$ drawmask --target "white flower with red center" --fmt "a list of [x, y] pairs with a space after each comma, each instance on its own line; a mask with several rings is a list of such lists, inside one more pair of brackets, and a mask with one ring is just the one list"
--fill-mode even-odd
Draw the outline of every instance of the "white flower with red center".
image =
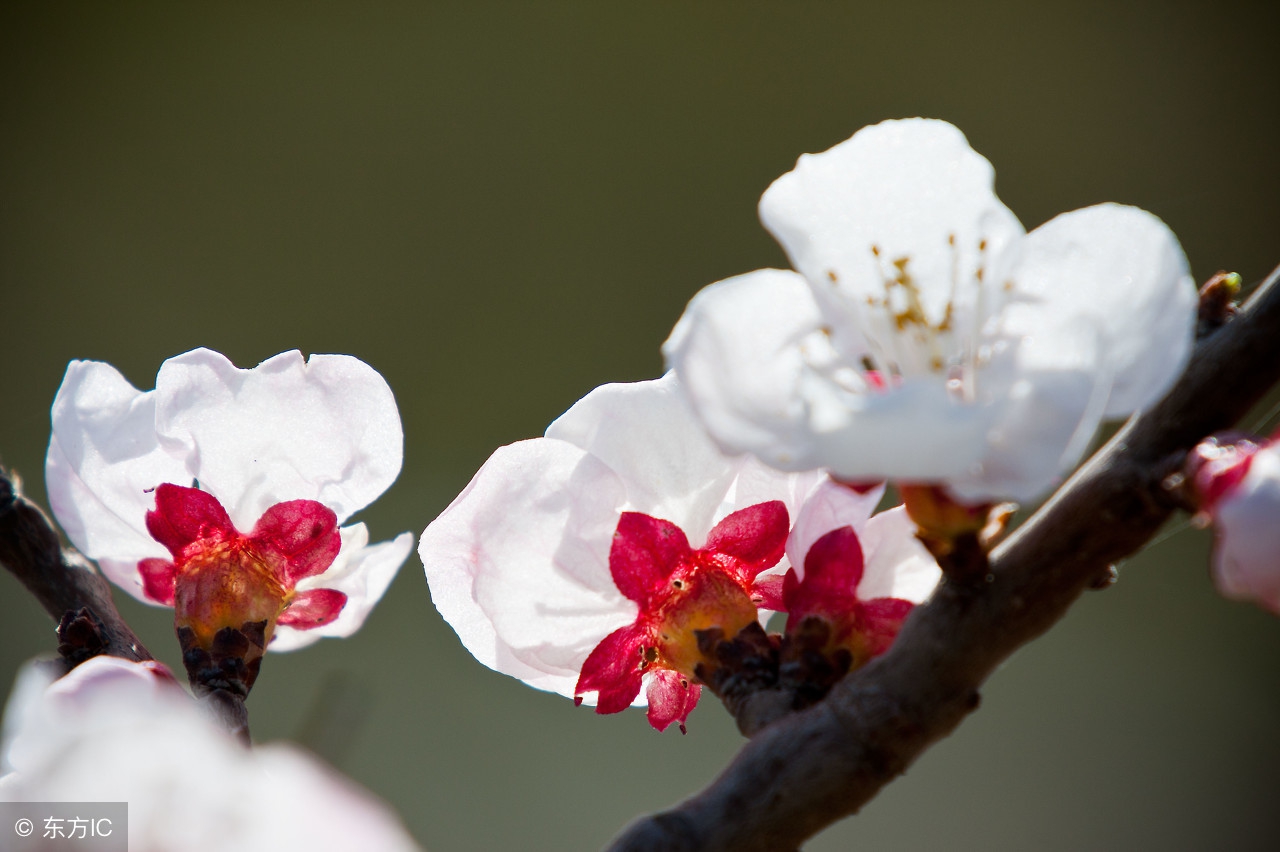
[[1227, 434], [1206, 439], [1194, 449], [1189, 459], [1188, 470], [1201, 511], [1211, 519], [1215, 532], [1215, 544], [1212, 557], [1213, 577], [1218, 590], [1227, 598], [1255, 602], [1274, 613], [1280, 613], [1280, 448], [1276, 443], [1278, 433], [1267, 440]]
[[912, 608], [929, 597], [942, 575], [938, 564], [915, 536], [914, 525], [902, 506], [865, 518], [866, 502], [838, 483], [828, 482], [815, 491], [802, 508], [786, 547], [793, 566], [785, 575], [776, 605], [767, 600], [765, 606], [787, 612], [786, 634], [793, 637], [802, 632], [814, 635], [807, 621], [821, 624], [820, 645], [808, 649], [832, 656], [845, 653], [846, 669], [856, 669], [888, 649]]
[[163, 667], [102, 656], [92, 658], [52, 684], [44, 672], [32, 665], [21, 671], [4, 714], [5, 741], [0, 749], [0, 801], [91, 801], [128, 803], [128, 848], [134, 852], [223, 852], [247, 849], [301, 849], [336, 852], [358, 849], [409, 852], [418, 848], [389, 807], [301, 750], [281, 743], [248, 749], [213, 727]]
[[658, 380], [598, 387], [547, 428], [546, 437], [512, 444], [496, 451], [459, 496], [424, 532], [419, 549], [435, 604], [474, 656], [486, 665], [539, 688], [596, 704], [598, 712], [617, 712], [636, 701], [643, 688], [651, 723], [660, 730], [686, 719], [700, 692], [693, 673], [698, 659], [696, 631], [718, 626], [730, 635], [757, 618], [754, 581], [767, 568], [787, 565], [783, 556], [790, 514], [825, 475], [777, 473], [747, 456], [729, 457], [720, 453], [695, 420], [673, 375]]
[[597, 712], [618, 712], [631, 705], [639, 694], [645, 674], [649, 674], [646, 698], [650, 723], [660, 731], [676, 720], [682, 726], [700, 697], [701, 685], [690, 681], [701, 658], [696, 632], [717, 627], [730, 637], [757, 620], [758, 610], [752, 598], [755, 579], [761, 571], [775, 566], [783, 556], [790, 523], [785, 504], [776, 500], [737, 510], [710, 530], [703, 548], [692, 550], [683, 531], [673, 523], [636, 512], [624, 512], [619, 520], [610, 553], [609, 571], [620, 592], [639, 607], [635, 621], [612, 632], [599, 643], [584, 662], [574, 690], [576, 702], [586, 693], [597, 692]]
[[297, 351], [282, 353], [247, 371], [215, 352], [201, 348], [165, 361], [157, 375], [155, 391], [138, 391], [110, 364], [72, 361], [54, 402], [46, 476], [52, 510], [74, 545], [99, 564], [106, 575], [140, 601], [175, 607], [175, 625], [185, 647], [214, 656], [195, 664], [216, 667], [223, 656], [239, 659], [248, 670], [234, 674], [250, 686], [263, 650], [292, 650], [324, 636], [348, 636], [359, 628], [412, 548], [412, 534], [369, 547], [365, 525], [339, 526], [383, 492], [399, 474], [403, 437], [394, 397], [382, 377], [360, 360], [344, 355], [313, 355], [307, 362]]
[[1159, 219], [1136, 208], [1104, 204], [1061, 215], [1028, 234], [993, 192], [993, 170], [956, 128], [942, 121], [911, 119], [869, 126], [827, 152], [806, 156], [767, 190], [760, 202], [761, 221], [783, 246], [797, 271], [761, 270], [714, 284], [694, 297], [663, 349], [685, 385], [698, 415], [722, 449], [749, 453], [782, 470], [826, 469], [839, 479], [944, 482], [968, 502], [1035, 497], [1078, 460], [1102, 418], [1126, 415], [1155, 401], [1178, 375], [1190, 351], [1197, 294], [1177, 239]]

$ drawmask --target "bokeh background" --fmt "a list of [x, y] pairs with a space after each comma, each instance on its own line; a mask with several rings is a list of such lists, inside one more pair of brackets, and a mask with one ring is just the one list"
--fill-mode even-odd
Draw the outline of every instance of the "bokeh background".
[[[1268, 3], [1220, 2], [579, 3], [3, 4], [0, 25], [0, 461], [24, 474], [28, 492], [41, 502], [49, 406], [69, 358], [106, 359], [145, 389], [164, 358], [203, 344], [248, 367], [281, 350], [354, 353], [382, 372], [396, 391], [406, 431], [405, 469], [395, 487], [362, 516], [378, 540], [427, 525], [497, 445], [532, 436], [594, 385], [659, 375], [659, 345], [696, 289], [733, 274], [786, 261], [755, 218], [758, 194], [803, 152], [823, 150], [869, 122], [917, 114], [952, 120], [997, 167], [1000, 195], [1030, 228], [1062, 211], [1111, 199], [1158, 213], [1179, 235], [1198, 279], [1226, 267], [1255, 282], [1280, 260], [1280, 75], [1274, 74], [1277, 27]], [[1280, 779], [1280, 620], [1215, 597], [1206, 573], [1207, 536], [1182, 524], [1124, 568], [1115, 588], [1087, 596], [1051, 634], [1017, 654], [988, 684], [981, 710], [863, 811], [813, 840], [810, 849], [1273, 849]], [[476, 665], [434, 610], [415, 555], [358, 637], [268, 659], [249, 703], [256, 739], [299, 738], [393, 805], [429, 850], [593, 849], [638, 813], [666, 806], [710, 781], [742, 742], [713, 698], [693, 715], [688, 736], [653, 733], [638, 710], [603, 718]], [[6, 692], [17, 665], [55, 645], [50, 622], [10, 576], [0, 574], [0, 682]], [[177, 666], [167, 611], [120, 602], [151, 648]]]

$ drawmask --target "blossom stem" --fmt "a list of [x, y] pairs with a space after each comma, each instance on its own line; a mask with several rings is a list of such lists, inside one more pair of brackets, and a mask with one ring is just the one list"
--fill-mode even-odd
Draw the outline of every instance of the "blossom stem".
[[1280, 378], [1280, 267], [1229, 322], [1200, 342], [1185, 373], [1164, 399], [1134, 419], [1066, 483], [1061, 490], [991, 554], [992, 583], [942, 585], [929, 602], [912, 612], [890, 651], [838, 683], [823, 703], [796, 714], [778, 693], [761, 693], [738, 710], [738, 725], [752, 739], [712, 785], [681, 804], [633, 823], [609, 848], [613, 850], [791, 850], [833, 822], [856, 812], [936, 741], [950, 734], [979, 703], [979, 688], [1003, 660], [1056, 623], [1083, 592], [1110, 574], [1110, 566], [1146, 545], [1176, 507], [1162, 483], [1171, 456], [1189, 451], [1202, 437], [1234, 425]]

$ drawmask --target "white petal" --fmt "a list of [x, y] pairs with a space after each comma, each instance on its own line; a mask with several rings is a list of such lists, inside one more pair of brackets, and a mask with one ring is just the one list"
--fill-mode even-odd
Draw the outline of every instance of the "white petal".
[[815, 452], [834, 476], [851, 481], [875, 480], [890, 478], [919, 481], [944, 480], [960, 476], [982, 458], [986, 445], [986, 435], [997, 412], [992, 406], [959, 403], [947, 389], [944, 376], [928, 376], [907, 380], [887, 393], [848, 395], [840, 419], [832, 422], [830, 430], [817, 435]]
[[[794, 272], [765, 269], [712, 284], [695, 295], [662, 348], [669, 367], [676, 372], [706, 430], [727, 453], [749, 452], [781, 469], [803, 470], [820, 466], [810, 453], [809, 408], [802, 392], [812, 373], [813, 346], [822, 347], [821, 316], [804, 280]], [[834, 353], [824, 352], [823, 364], [832, 361]]]
[[316, 576], [305, 578], [296, 585], [299, 592], [320, 588], [337, 590], [347, 595], [347, 600], [338, 617], [327, 625], [305, 630], [284, 626], [278, 627], [267, 650], [278, 652], [291, 651], [311, 644], [322, 638], [337, 638], [350, 636], [360, 629], [368, 615], [384, 594], [401, 566], [413, 548], [414, 536], [408, 531], [389, 541], [369, 546], [367, 529], [362, 522], [340, 529], [342, 541], [341, 549], [330, 568]]
[[1158, 218], [1140, 209], [1114, 204], [1102, 204], [1058, 216], [1028, 235], [1021, 261], [1013, 275], [1018, 294], [1039, 302], [1043, 326], [1048, 330], [1074, 316], [1088, 316], [1101, 330], [1106, 362], [1113, 376], [1111, 395], [1106, 407], [1106, 417], [1125, 416], [1156, 401], [1180, 374], [1188, 358], [1193, 340], [1197, 303], [1196, 288], [1180, 245], [1170, 229]]
[[1272, 445], [1261, 449], [1253, 458], [1246, 476], [1215, 508], [1213, 521], [1217, 535], [1213, 558], [1213, 575], [1218, 589], [1226, 597], [1257, 602], [1271, 611], [1280, 614], [1280, 515], [1280, 448]]
[[313, 355], [306, 364], [298, 351], [282, 353], [249, 370], [239, 370], [221, 354], [200, 348], [164, 362], [157, 378], [157, 430], [165, 444], [189, 456], [193, 476], [222, 502], [238, 528], [247, 531], [270, 505], [290, 499], [315, 499], [334, 510], [340, 523], [381, 494], [398, 476], [402, 459], [402, 430], [393, 395], [381, 375], [359, 360], [347, 355]]
[[[804, 505], [818, 489], [831, 482], [825, 471], [815, 470], [796, 473], [783, 473], [760, 462], [752, 456], [744, 455], [740, 459], [734, 487], [716, 517], [717, 522], [735, 510], [777, 499], [786, 505], [790, 523], [795, 525]], [[773, 570], [784, 573], [790, 565], [789, 559], [785, 556]], [[871, 504], [873, 508], [884, 488], [877, 488]]]
[[931, 594], [941, 578], [941, 570], [934, 559], [915, 536], [915, 525], [907, 515], [904, 507], [900, 506], [874, 515], [859, 534], [864, 556], [864, 575], [857, 588], [858, 597], [863, 600], [885, 597], [899, 598], [918, 603], [923, 602]]
[[571, 696], [585, 657], [612, 631], [635, 621], [637, 606], [617, 592], [608, 567], [609, 550], [625, 496], [622, 481], [598, 459], [565, 441], [543, 437], [497, 449], [464, 490], [424, 532], [419, 547], [434, 604], [471, 653], [486, 666], [518, 678], [532, 686]]
[[645, 382], [606, 384], [590, 392], [549, 426], [545, 437], [571, 443], [599, 459], [625, 483], [628, 509], [674, 522], [681, 527], [696, 548], [709, 530], [736, 473], [737, 463], [718, 449], [698, 422], [672, 372], [659, 379]]
[[79, 732], [93, 731], [110, 724], [110, 707], [133, 704], [139, 701], [165, 701], [175, 696], [186, 698], [166, 668], [155, 661], [139, 663], [100, 654], [60, 677], [43, 661], [30, 661], [20, 671], [5, 711], [4, 727], [6, 740], [3, 763], [20, 772], [31, 771], [43, 762], [59, 759], [58, 745], [69, 729]]
[[[851, 330], [860, 329], [863, 336], [889, 346], [895, 328], [889, 315], [868, 311], [868, 301], [886, 298], [896, 272], [893, 263], [903, 259], [928, 323], [938, 326], [951, 309], [952, 324], [966, 329], [973, 311], [981, 312], [982, 294], [1002, 278], [1005, 252], [1023, 236], [1021, 224], [993, 193], [994, 174], [989, 162], [972, 150], [958, 129], [940, 120], [909, 119], [868, 126], [824, 153], [801, 156], [794, 170], [774, 181], [760, 201], [760, 219], [783, 246], [796, 269], [807, 278], [832, 325], [837, 347], [851, 358], [858, 341]], [[897, 308], [906, 291], [901, 289], [890, 297]], [[898, 363], [905, 372], [911, 365]]]
[[[1101, 423], [1110, 385], [1110, 374], [1097, 327], [1085, 317], [1066, 317], [1049, 332], [1030, 335], [979, 373], [979, 381], [986, 383], [987, 404], [993, 416], [984, 457], [968, 471], [951, 478], [948, 484], [957, 497], [974, 502], [1009, 500], [1027, 502], [1042, 495], [1079, 461]], [[1012, 305], [1011, 313], [1022, 309]]]
[[2, 728], [0, 728], [0, 775], [13, 771], [22, 763], [21, 745], [16, 754], [13, 746], [21, 731], [40, 724], [40, 698], [56, 678], [51, 665], [41, 661], [33, 661], [25, 664], [18, 671], [12, 688], [5, 705]]
[[931, 373], [907, 379], [887, 393], [869, 388], [860, 364], [846, 363], [820, 329], [818, 310], [799, 276], [776, 270], [762, 270], [705, 287], [691, 302], [663, 349], [709, 432], [726, 450], [752, 453], [771, 466], [788, 471], [826, 468], [843, 479], [941, 479], [965, 473], [982, 459], [986, 446], [986, 433], [996, 412], [985, 406], [961, 404], [947, 388], [945, 375]]
[[[389, 807], [332, 769], [300, 749], [284, 743], [275, 743], [253, 749], [253, 757], [262, 782], [256, 789], [261, 798], [255, 801], [250, 823], [243, 832], [236, 849], [251, 848], [266, 850], [306, 849], [310, 852], [347, 852], [356, 848], [392, 852], [415, 852], [418, 848]], [[281, 819], [280, 814], [289, 814], [289, 819]]]
[[846, 526], [851, 526], [861, 539], [871, 515], [885, 492], [882, 485], [864, 493], [859, 493], [850, 488], [828, 480], [816, 489], [800, 509], [786, 544], [787, 557], [801, 579], [804, 574], [804, 558], [814, 543], [824, 535]]
[[52, 405], [53, 432], [46, 461], [46, 483], [53, 512], [74, 545], [89, 557], [101, 560], [104, 572], [133, 596], [145, 601], [136, 572], [137, 561], [149, 557], [167, 558], [169, 553], [146, 533], [145, 514], [155, 506], [151, 491], [160, 483], [190, 484], [191, 478], [182, 461], [160, 447], [155, 430], [155, 392], [139, 392], [114, 368], [102, 362], [72, 361]]

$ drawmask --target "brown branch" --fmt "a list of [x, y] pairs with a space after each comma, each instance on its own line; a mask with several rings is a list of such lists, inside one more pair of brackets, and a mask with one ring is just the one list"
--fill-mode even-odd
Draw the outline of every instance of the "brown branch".
[[22, 495], [7, 471], [0, 469], [0, 561], [36, 598], [48, 614], [58, 623], [59, 651], [67, 665], [67, 670], [97, 654], [106, 654], [136, 661], [155, 659], [120, 615], [113, 602], [108, 581], [76, 550], [61, 547], [58, 535], [41, 509]]
[[854, 814], [933, 743], [949, 734], [978, 705], [980, 685], [1013, 651], [1047, 631], [1089, 586], [1108, 582], [1112, 565], [1146, 545], [1176, 505], [1161, 484], [1165, 475], [1200, 438], [1236, 424], [1280, 377], [1280, 272], [1277, 268], [1232, 321], [1198, 345], [1183, 378], [1157, 406], [1135, 418], [1061, 488], [1059, 492], [992, 554], [990, 583], [944, 583], [927, 604], [916, 608], [889, 653], [837, 684], [825, 701], [801, 713], [790, 713], [790, 695], [764, 691], [744, 702], [737, 717], [743, 732], [754, 737], [710, 787], [668, 811], [637, 820], [611, 845], [610, 850], [789, 850], [840, 818]]

